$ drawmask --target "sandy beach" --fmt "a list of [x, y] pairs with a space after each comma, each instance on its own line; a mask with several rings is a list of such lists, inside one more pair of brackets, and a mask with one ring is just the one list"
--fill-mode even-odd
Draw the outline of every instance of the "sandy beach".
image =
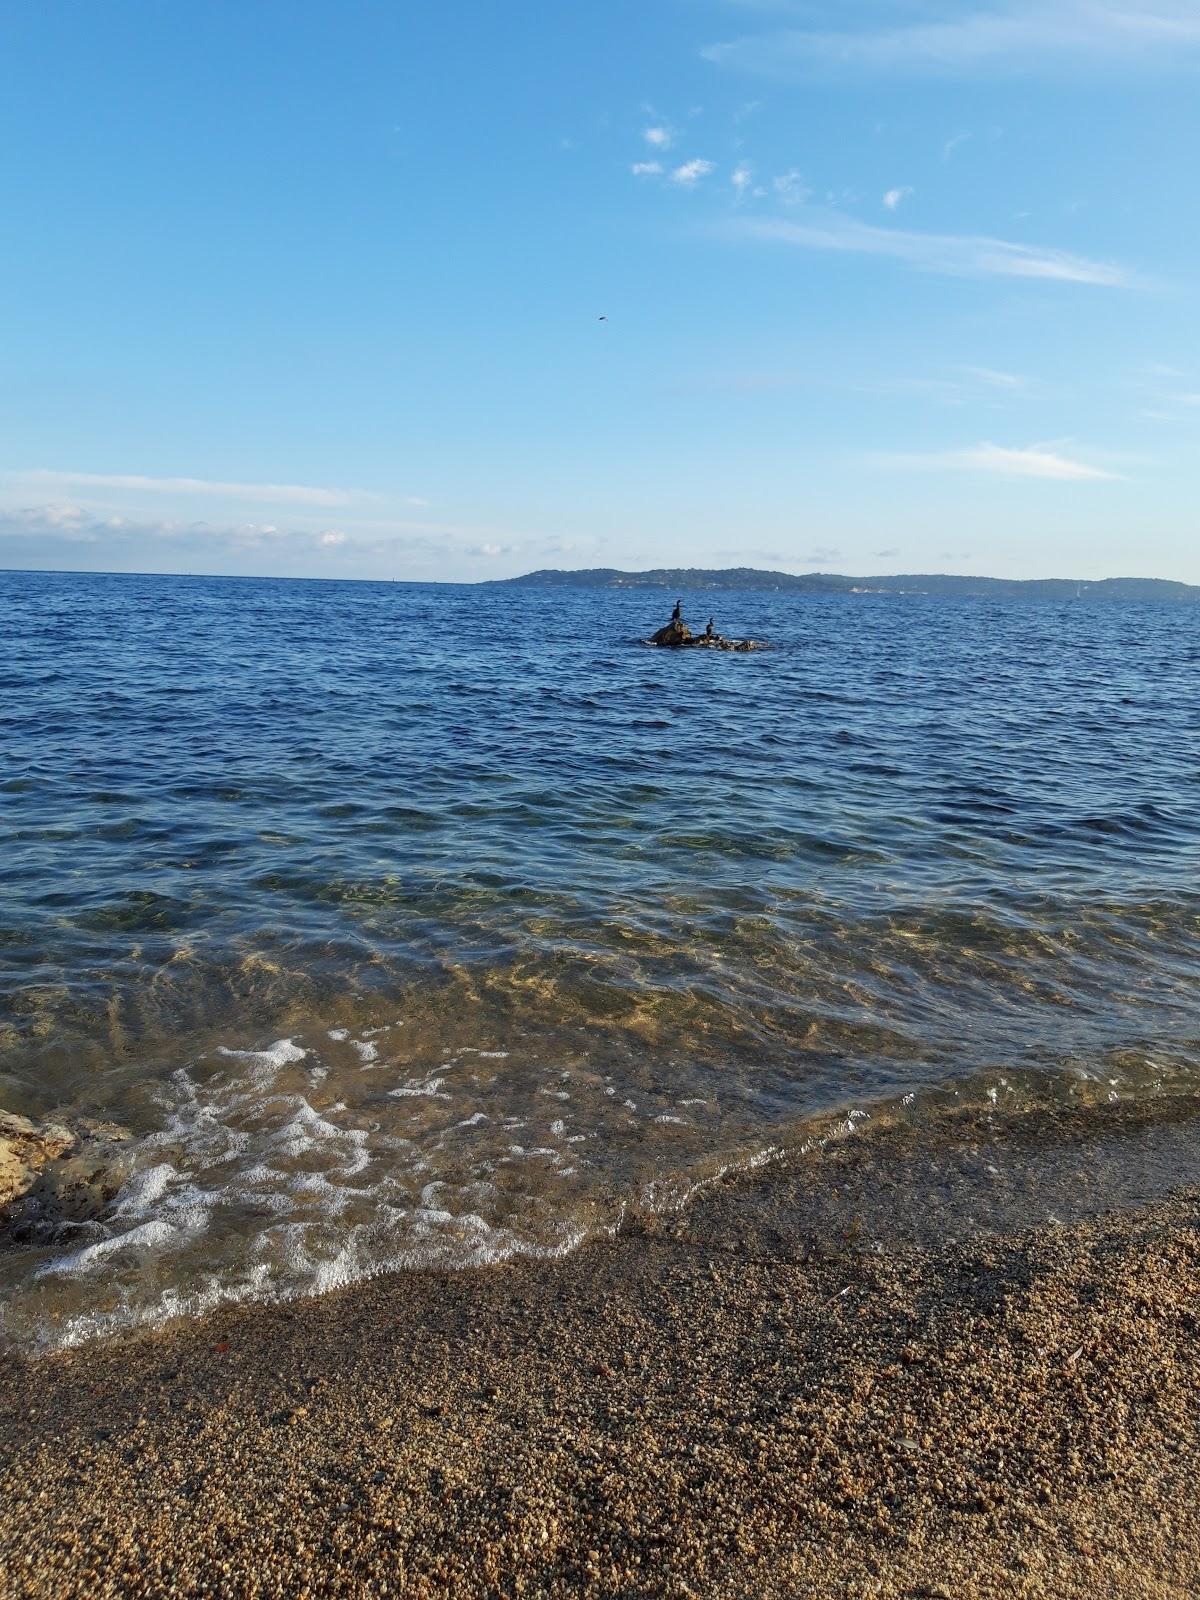
[[1192, 1127], [1164, 1117], [1157, 1128], [1117, 1126], [1081, 1157], [1066, 1124], [1008, 1163], [1006, 1193], [1043, 1186], [1051, 1205], [1086, 1187], [1093, 1215], [1062, 1223], [981, 1231], [968, 1214], [986, 1204], [991, 1155], [984, 1136], [947, 1151], [884, 1136], [718, 1185], [675, 1219], [647, 1220], [558, 1262], [527, 1262], [479, 1273], [394, 1275], [323, 1299], [231, 1311], [151, 1335], [4, 1367], [0, 1396], [5, 1459], [0, 1590], [6, 1596], [623, 1596], [1186, 1597], [1200, 1588], [1200, 1340], [1200, 1189], [1094, 1213], [1151, 1147]]

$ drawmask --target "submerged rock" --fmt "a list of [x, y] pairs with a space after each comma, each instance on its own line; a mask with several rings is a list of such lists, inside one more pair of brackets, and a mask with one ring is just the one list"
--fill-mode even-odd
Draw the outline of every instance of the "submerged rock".
[[19, 1115], [0, 1111], [0, 1246], [53, 1238], [63, 1227], [96, 1219], [113, 1202], [125, 1179], [124, 1147], [131, 1135], [114, 1124], [79, 1117], [67, 1123], [51, 1122], [38, 1123]]

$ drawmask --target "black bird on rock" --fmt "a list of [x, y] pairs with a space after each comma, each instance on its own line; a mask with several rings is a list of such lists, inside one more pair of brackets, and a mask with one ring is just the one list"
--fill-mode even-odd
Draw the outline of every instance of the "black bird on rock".
[[673, 611], [671, 619], [673, 622], [677, 622], [681, 620], [681, 600], [677, 601]]

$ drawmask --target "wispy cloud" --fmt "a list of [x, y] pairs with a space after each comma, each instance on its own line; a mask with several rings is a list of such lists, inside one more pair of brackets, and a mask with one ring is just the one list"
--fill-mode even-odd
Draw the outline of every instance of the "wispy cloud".
[[726, 560], [744, 566], [747, 562], [762, 561], [772, 566], [782, 566], [787, 559], [783, 553], [774, 549], [741, 546], [734, 548], [717, 549], [713, 553], [715, 559]]
[[671, 129], [663, 125], [647, 126], [643, 131], [643, 140], [653, 148], [659, 150], [667, 150], [673, 142], [673, 133]]
[[672, 182], [683, 187], [693, 187], [702, 179], [715, 171], [715, 163], [705, 159], [693, 159], [674, 169], [670, 175]]
[[1001, 400], [1012, 400], [1025, 395], [1035, 386], [1027, 379], [985, 368], [960, 365], [949, 370], [954, 376], [912, 375], [840, 380], [840, 386], [854, 392], [887, 396], [908, 395], [958, 407], [984, 402], [994, 409]]
[[84, 507], [69, 502], [30, 506], [0, 507], [0, 533], [10, 536], [27, 536], [65, 543], [98, 543], [103, 534], [122, 530], [126, 525], [122, 518], [99, 519]]
[[632, 164], [631, 171], [634, 175], [644, 177], [662, 175], [663, 167], [659, 161], [643, 161]]
[[995, 369], [981, 366], [962, 364], [958, 370], [970, 378], [983, 385], [1000, 391], [1012, 393], [1028, 388], [1030, 382], [1022, 376]]
[[777, 78], [806, 78], [836, 74], [959, 76], [980, 73], [1024, 73], [1034, 70], [1110, 67], [1174, 69], [1200, 61], [1200, 9], [1195, 0], [1002, 0], [985, 8], [942, 1], [909, 22], [878, 26], [876, 9], [850, 5], [822, 8], [830, 25], [773, 30], [710, 46], [701, 53], [715, 63]]
[[813, 190], [805, 183], [803, 175], [798, 169], [792, 169], [775, 177], [772, 181], [771, 187], [778, 200], [783, 204], [789, 206], [803, 205], [811, 196]]
[[895, 258], [920, 271], [955, 276], [1001, 276], [1111, 287], [1134, 287], [1137, 280], [1126, 268], [1053, 249], [1035, 247], [985, 236], [936, 234], [881, 227], [861, 222], [842, 213], [812, 209], [799, 218], [731, 218], [723, 229], [740, 237], [776, 241], [805, 249], [843, 252]]
[[303, 485], [235, 482], [183, 477], [156, 477], [134, 474], [100, 474], [65, 470], [31, 469], [3, 472], [3, 477], [53, 492], [61, 488], [119, 490], [138, 493], [217, 496], [235, 500], [330, 507], [344, 505], [368, 497], [363, 491]]
[[904, 200], [912, 196], [916, 191], [910, 186], [899, 186], [889, 190], [883, 195], [882, 202], [885, 208], [894, 212], [900, 207]]
[[499, 541], [505, 535], [485, 527], [397, 520], [346, 527], [306, 527], [271, 521], [210, 521], [98, 514], [93, 508], [69, 501], [0, 506], [0, 566], [27, 563], [34, 566], [78, 563], [113, 570], [248, 570], [296, 570], [298, 565], [311, 572], [344, 571], [374, 565], [383, 571], [415, 562], [438, 563], [482, 555], [505, 555], [522, 547], [517, 543]]
[[878, 454], [871, 458], [877, 465], [936, 471], [961, 471], [985, 473], [1013, 478], [1030, 478], [1068, 482], [1120, 479], [1120, 475], [1086, 462], [1065, 456], [1046, 446], [1036, 445], [1020, 448], [1008, 448], [989, 443], [952, 451]]
[[211, 549], [255, 549], [270, 545], [309, 549], [334, 547], [347, 542], [346, 533], [329, 529], [318, 533], [282, 527], [272, 522], [246, 522], [223, 524], [175, 519], [102, 516], [85, 506], [68, 502], [29, 506], [0, 506], [0, 535], [8, 537], [24, 535], [46, 542], [84, 543], [123, 547], [133, 544], [144, 546], [202, 545]]
[[1139, 393], [1143, 402], [1137, 414], [1152, 421], [1175, 423], [1193, 422], [1200, 407], [1200, 393], [1186, 386], [1192, 381], [1183, 369], [1163, 363], [1148, 363], [1134, 380], [1134, 393]]

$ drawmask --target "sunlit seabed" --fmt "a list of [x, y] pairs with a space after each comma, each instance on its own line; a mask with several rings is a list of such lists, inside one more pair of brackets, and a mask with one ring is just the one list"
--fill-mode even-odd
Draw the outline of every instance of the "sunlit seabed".
[[31, 1241], [0, 1260], [4, 1328], [20, 1344], [53, 1345], [246, 1297], [312, 1292], [399, 1265], [473, 1266], [520, 1253], [557, 1254], [637, 1213], [675, 1208], [713, 1176], [880, 1126], [978, 1109], [994, 1126], [1037, 1106], [1194, 1099], [1198, 1078], [1196, 634], [1191, 609], [712, 596], [723, 631], [771, 638], [761, 657], [664, 657], [632, 647], [662, 606], [654, 595], [0, 575], [0, 848], [0, 1106], [34, 1115], [89, 1114], [127, 1127], [122, 1190], [110, 1214]]

